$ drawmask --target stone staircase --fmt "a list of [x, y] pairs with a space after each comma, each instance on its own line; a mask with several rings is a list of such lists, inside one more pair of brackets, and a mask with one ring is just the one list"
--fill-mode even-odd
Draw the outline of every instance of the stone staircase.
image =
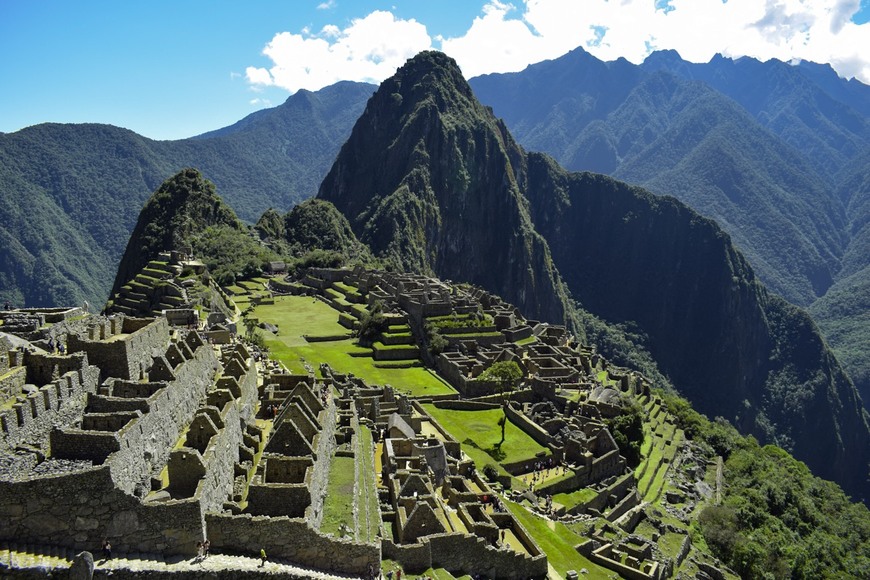
[[[311, 578], [321, 580], [345, 579], [349, 576], [339, 576], [282, 562], [268, 561], [263, 565], [258, 557], [217, 554], [213, 553], [206, 558], [172, 556], [168, 557], [152, 554], [130, 553], [113, 553], [113, 558], [106, 562], [98, 546], [92, 553], [94, 557], [94, 578], [136, 578], [146, 576], [151, 579], [246, 578], [260, 578], [296, 580]], [[57, 546], [45, 546], [0, 542], [0, 578], [40, 578], [57, 577], [64, 578], [75, 557], [81, 551]]]

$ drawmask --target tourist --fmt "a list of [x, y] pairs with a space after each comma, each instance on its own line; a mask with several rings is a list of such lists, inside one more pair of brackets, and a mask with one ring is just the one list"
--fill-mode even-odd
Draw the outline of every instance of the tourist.
[[112, 556], [111, 552], [112, 548], [111, 544], [107, 538], [104, 538], [102, 545], [103, 556], [104, 560], [109, 560]]
[[197, 559], [202, 559], [204, 550], [202, 542], [197, 542], [196, 546], [197, 548]]
[[263, 567], [267, 559], [267, 557], [266, 552], [264, 548], [261, 548], [260, 553], [261, 562], [259, 567]]
[[210, 542], [207, 538], [203, 543], [203, 557], [206, 558], [208, 557], [210, 549]]

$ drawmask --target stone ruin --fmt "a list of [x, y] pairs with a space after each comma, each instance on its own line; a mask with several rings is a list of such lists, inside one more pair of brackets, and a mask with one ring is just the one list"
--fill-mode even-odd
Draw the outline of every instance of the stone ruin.
[[[338, 539], [318, 533], [317, 526], [337, 425], [335, 406], [315, 396], [309, 383], [269, 376], [267, 390], [259, 385], [256, 361], [241, 343], [212, 347], [195, 331], [173, 330], [165, 318], [140, 319], [121, 316], [88, 318], [86, 323], [52, 329], [68, 347], [65, 355], [44, 351], [14, 338], [0, 337], [0, 516], [0, 541], [95, 551], [107, 537], [119, 552], [188, 557], [196, 552], [196, 544], [208, 538], [214, 551], [255, 555], [264, 547], [272, 557], [285, 558], [299, 564], [349, 574], [362, 574], [381, 559], [380, 545]], [[270, 421], [271, 432], [266, 434], [255, 415], [262, 402], [281, 399], [282, 411]]]
[[[546, 577], [548, 559], [522, 525], [495, 500], [499, 496], [449, 435], [414, 401], [387, 385], [375, 386], [322, 365], [320, 373], [292, 374], [268, 360], [258, 364], [248, 349], [236, 340], [225, 316], [212, 313], [208, 332], [177, 328], [176, 312], [156, 317], [86, 316], [78, 309], [6, 313], [3, 329], [17, 332], [0, 339], [0, 540], [95, 550], [103, 538], [129, 553], [190, 556], [206, 537], [215, 552], [255, 556], [263, 548], [273, 557], [336, 573], [362, 575], [386, 557], [414, 572], [440, 566], [459, 574], [476, 572], [507, 578]], [[450, 339], [449, 348], [433, 361], [441, 375], [459, 392], [433, 404], [503, 408], [509, 420], [547, 450], [546, 456], [562, 466], [565, 476], [538, 485], [532, 500], [586, 487], [595, 490], [594, 497], [568, 509], [557, 506], [541, 510], [548, 518], [599, 516], [619, 526], [641, 514], [636, 484], [604, 422], [619, 413], [622, 396], [649, 394], [649, 384], [641, 375], [612, 366], [590, 349], [575, 344], [565, 328], [524, 319], [515, 308], [481, 289], [449, 285], [428, 277], [356, 269], [352, 270], [312, 269], [292, 291], [321, 297], [341, 310], [349, 329], [352, 306], [381, 300], [390, 316], [409, 324], [417, 337], [428, 318], [485, 313], [487, 340]], [[361, 538], [358, 529], [336, 536], [320, 532], [332, 458], [352, 457], [357, 471], [364, 460], [357, 445], [365, 426], [374, 436], [376, 514], [354, 505], [358, 518], [376, 518], [377, 538]], [[628, 577], [653, 578], [663, 575], [642, 544], [616, 543], [602, 536], [576, 547], [591, 559]], [[520, 385], [505, 397], [479, 375], [497, 361], [515, 361], [524, 375]], [[324, 293], [337, 281], [357, 288], [342, 305]], [[513, 476], [529, 475], [541, 458], [502, 465]]]

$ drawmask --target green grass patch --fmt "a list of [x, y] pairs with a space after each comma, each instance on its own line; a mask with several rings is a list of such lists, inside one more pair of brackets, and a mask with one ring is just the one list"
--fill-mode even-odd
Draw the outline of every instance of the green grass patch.
[[340, 536], [343, 526], [352, 531], [354, 527], [353, 509], [355, 469], [354, 458], [335, 456], [333, 460], [330, 469], [326, 495], [324, 500], [323, 511], [323, 517], [320, 531], [324, 533], [331, 533]]
[[668, 531], [661, 536], [657, 542], [658, 546], [667, 557], [675, 559], [678, 555], [683, 542], [686, 537], [686, 534], [680, 534]]
[[504, 503], [514, 516], [534, 539], [540, 548], [547, 554], [548, 562], [560, 575], [564, 576], [568, 570], [580, 570], [585, 567], [588, 572], [583, 578], [592, 579], [609, 580], [613, 573], [601, 567], [584, 557], [575, 550], [575, 546], [584, 540], [561, 523], [548, 520], [531, 513], [522, 506], [506, 499]]
[[274, 305], [258, 305], [252, 314], [261, 322], [268, 322], [279, 325], [279, 335], [268, 336], [266, 342], [272, 357], [280, 361], [293, 372], [305, 372], [303, 361], [317, 369], [321, 362], [325, 362], [338, 372], [351, 373], [372, 385], [390, 384], [398, 390], [418, 397], [451, 394], [455, 394], [455, 390], [439, 377], [423, 367], [396, 368], [376, 367], [371, 356], [372, 350], [355, 344], [353, 339], [308, 343], [303, 337], [303, 333], [315, 336], [338, 336], [347, 334], [347, 329], [338, 323], [339, 312], [322, 301], [300, 296], [277, 296]]
[[[494, 449], [501, 439], [501, 430], [497, 422], [504, 415], [501, 409], [474, 411], [464, 411], [438, 408], [431, 404], [425, 404], [425, 409], [433, 417], [457, 440], [461, 442], [468, 440], [472, 440], [488, 459], [487, 463], [510, 463], [532, 458], [542, 451], [549, 455], [549, 450], [535, 441], [511, 422], [507, 422], [505, 432], [505, 440], [500, 449], [501, 457], [498, 462], [486, 452]], [[475, 457], [478, 470], [485, 464], [479, 464]], [[475, 448], [464, 444], [464, 449], [468, 447]]]
[[350, 285], [340, 281], [338, 281], [331, 284], [336, 288], [345, 294], [350, 293], [358, 293], [358, 287]]
[[358, 495], [360, 536], [363, 541], [373, 542], [377, 540], [378, 536], [381, 517], [377, 492], [377, 478], [374, 470], [373, 451], [373, 442], [370, 429], [364, 425], [360, 425], [360, 431], [357, 436], [358, 446], [358, 465], [360, 469], [360, 485], [357, 493]]
[[598, 492], [591, 488], [582, 488], [569, 493], [561, 493], [553, 495], [553, 501], [561, 504], [570, 509], [578, 505], [586, 503], [597, 497]]
[[504, 335], [500, 332], [496, 331], [491, 332], [469, 333], [460, 333], [456, 334], [446, 333], [442, 333], [444, 337], [449, 338], [454, 338], [462, 340], [484, 339], [489, 338], [501, 337]]
[[264, 286], [262, 282], [256, 282], [252, 280], [245, 280], [243, 281], [237, 281], [237, 285], [242, 287], [251, 291], [263, 291], [265, 290]]
[[526, 345], [531, 344], [537, 341], [537, 339], [534, 335], [526, 338], [515, 341], [515, 344], [522, 346]]

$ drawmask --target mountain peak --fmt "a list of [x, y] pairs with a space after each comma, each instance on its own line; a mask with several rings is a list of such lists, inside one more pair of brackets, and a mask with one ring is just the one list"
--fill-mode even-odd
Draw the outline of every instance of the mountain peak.
[[391, 95], [392, 100], [404, 103], [403, 109], [407, 110], [408, 103], [434, 102], [441, 111], [461, 101], [474, 100], [473, 93], [456, 61], [443, 53], [436, 51], [424, 51], [411, 58], [391, 77], [382, 83], [381, 91]]
[[540, 318], [555, 322], [564, 321], [566, 300], [544, 241], [535, 235], [517, 180], [524, 164], [524, 154], [497, 119], [476, 99], [455, 61], [442, 53], [426, 51], [408, 60], [392, 77], [384, 81], [369, 102], [319, 190], [318, 197], [334, 204], [347, 218], [355, 235], [372, 249], [373, 253], [392, 266], [472, 283], [489, 288]]
[[230, 207], [217, 195], [215, 185], [194, 168], [185, 168], [166, 180], [147, 201], [140, 214], [119, 267], [112, 292], [114, 294], [151, 260], [155, 259], [160, 251], [188, 248], [192, 236], [213, 225], [225, 225], [240, 230], [244, 227]]

